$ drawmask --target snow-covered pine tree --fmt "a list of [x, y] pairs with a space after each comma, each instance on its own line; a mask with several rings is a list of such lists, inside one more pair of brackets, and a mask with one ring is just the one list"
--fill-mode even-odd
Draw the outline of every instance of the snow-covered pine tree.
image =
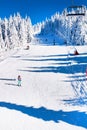
[[[1, 25], [0, 26], [0, 50], [4, 48], [3, 44], [4, 45], [3, 37], [2, 36], [2, 32]], [[1, 23], [1, 19], [0, 22]]]

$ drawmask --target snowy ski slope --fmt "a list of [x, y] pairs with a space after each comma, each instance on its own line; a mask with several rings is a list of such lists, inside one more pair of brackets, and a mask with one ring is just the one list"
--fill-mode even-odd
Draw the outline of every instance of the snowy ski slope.
[[[85, 73], [87, 64], [87, 46], [77, 46], [78, 52], [79, 50], [79, 55], [75, 56], [73, 54], [73, 47], [61, 46], [56, 46], [36, 45], [32, 45], [31, 43], [30, 50], [26, 50], [23, 48], [9, 55], [7, 54], [5, 59], [0, 61], [0, 129], [3, 130], [69, 130], [86, 130], [87, 128], [87, 88], [86, 77]], [[22, 86], [20, 87], [17, 86], [17, 76], [20, 74], [22, 78]]]

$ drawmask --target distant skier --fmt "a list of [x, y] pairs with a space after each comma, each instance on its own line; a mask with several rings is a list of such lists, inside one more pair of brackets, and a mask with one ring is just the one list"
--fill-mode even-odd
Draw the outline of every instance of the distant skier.
[[21, 86], [21, 76], [19, 74], [17, 80], [18, 78], [18, 86]]
[[26, 49], [27, 50], [29, 50], [30, 49], [29, 44]]
[[86, 69], [86, 81], [87, 79], [87, 67]]
[[53, 45], [55, 45], [55, 38], [53, 41]]
[[79, 55], [78, 51], [75, 49], [74, 54], [75, 55]]

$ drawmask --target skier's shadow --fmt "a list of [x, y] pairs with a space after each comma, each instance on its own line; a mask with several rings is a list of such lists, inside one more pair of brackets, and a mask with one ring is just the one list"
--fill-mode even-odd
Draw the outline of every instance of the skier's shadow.
[[18, 84], [14, 83], [5, 83], [6, 85], [11, 86], [18, 86]]
[[7, 81], [11, 83], [6, 83], [4, 84], [11, 86], [9, 85], [13, 86], [17, 86], [17, 83], [12, 83], [16, 81], [16, 79], [15, 78], [11, 79], [13, 78], [0, 78], [0, 80], [4, 81], [8, 82]]
[[4, 108], [15, 110], [23, 113], [28, 115], [29, 116], [35, 117], [36, 118], [41, 119], [45, 121], [55, 121], [53, 122], [58, 123], [60, 120], [72, 125], [77, 126], [84, 127], [82, 128], [87, 128], [87, 114], [85, 112], [81, 112], [76, 110], [77, 111], [65, 111], [61, 110], [57, 111], [53, 110], [49, 110], [44, 107], [37, 108], [24, 106], [23, 105], [19, 105], [5, 102], [0, 102], [0, 107], [6, 107]]
[[16, 79], [15, 78], [11, 79], [13, 78], [0, 78], [0, 80], [7, 81], [15, 81]]

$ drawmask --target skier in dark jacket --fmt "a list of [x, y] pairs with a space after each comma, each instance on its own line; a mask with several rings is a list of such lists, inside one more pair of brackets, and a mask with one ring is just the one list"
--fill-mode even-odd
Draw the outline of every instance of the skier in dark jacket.
[[21, 76], [19, 74], [17, 80], [18, 78], [18, 86], [21, 86]]
[[76, 50], [75, 48], [74, 55], [79, 55], [78, 50], [77, 52], [77, 48]]

